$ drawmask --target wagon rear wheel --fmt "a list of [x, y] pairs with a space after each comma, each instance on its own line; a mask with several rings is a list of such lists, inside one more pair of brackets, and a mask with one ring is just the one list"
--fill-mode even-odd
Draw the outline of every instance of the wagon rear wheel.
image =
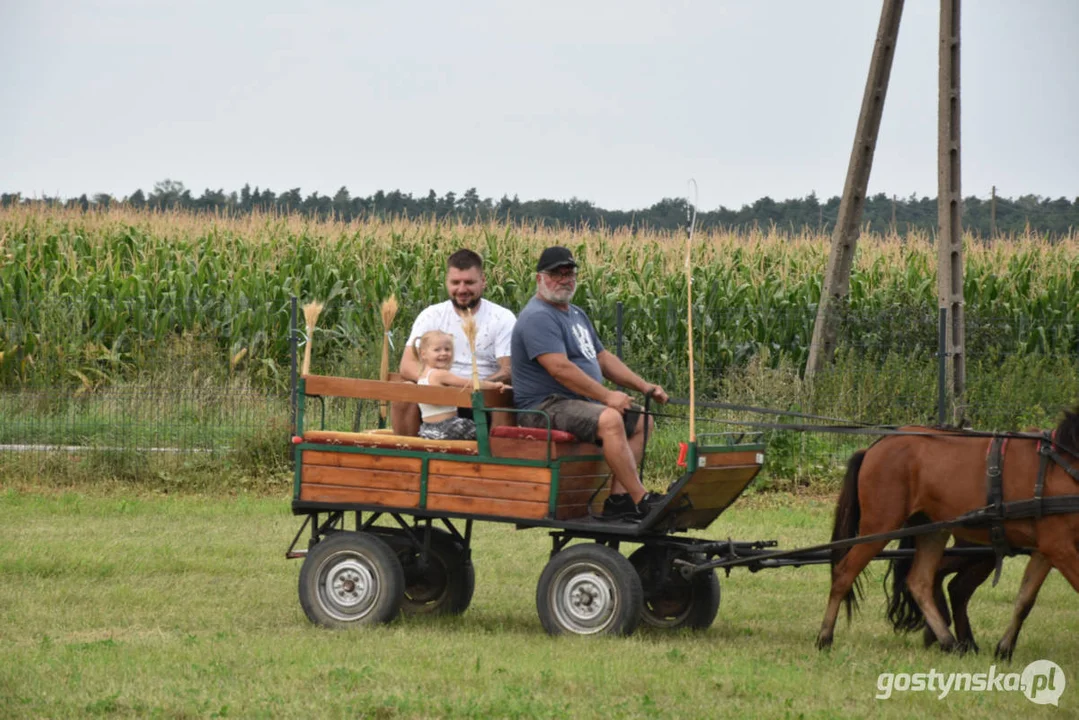
[[611, 548], [597, 544], [580, 544], [558, 552], [550, 560], [541, 575], [537, 589], [537, 610], [544, 629], [551, 635], [567, 634], [590, 635], [629, 635], [637, 628], [641, 615], [642, 591], [639, 577], [627, 559]]
[[644, 593], [642, 609], [642, 620], [650, 627], [669, 629], [689, 628], [696, 630], [704, 630], [711, 626], [718, 612], [720, 601], [720, 587], [715, 572], [711, 570], [695, 574], [688, 579], [684, 578], [672, 561], [678, 557], [694, 560], [704, 560], [701, 556], [686, 553], [671, 555], [663, 548], [643, 546], [630, 555], [629, 560], [640, 577]]
[[450, 534], [438, 528], [430, 528], [430, 543], [426, 560], [423, 559], [423, 528], [416, 528], [411, 536], [401, 528], [380, 528], [375, 530], [393, 549], [403, 567], [405, 583], [402, 611], [407, 615], [461, 614], [469, 607], [475, 588], [475, 574], [474, 567], [464, 546]]
[[397, 615], [403, 602], [404, 574], [398, 558], [384, 541], [370, 533], [342, 532], [333, 533], [314, 545], [308, 553], [301, 568], [299, 579], [299, 598], [304, 612], [313, 623], [335, 629], [391, 622]]

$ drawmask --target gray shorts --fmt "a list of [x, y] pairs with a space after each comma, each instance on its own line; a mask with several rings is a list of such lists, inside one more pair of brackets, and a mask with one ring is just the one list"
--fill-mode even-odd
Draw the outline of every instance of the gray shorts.
[[[535, 407], [529, 409], [543, 411], [549, 414], [552, 428], [568, 432], [576, 436], [579, 440], [599, 445], [601, 442], [597, 436], [599, 415], [608, 407], [600, 403], [567, 397], [560, 395], [550, 395]], [[546, 428], [546, 417], [537, 413], [526, 412], [517, 414], [518, 424], [523, 427]], [[627, 438], [633, 435], [636, 430], [641, 414], [639, 410], [631, 409], [624, 412], [624, 424]]]

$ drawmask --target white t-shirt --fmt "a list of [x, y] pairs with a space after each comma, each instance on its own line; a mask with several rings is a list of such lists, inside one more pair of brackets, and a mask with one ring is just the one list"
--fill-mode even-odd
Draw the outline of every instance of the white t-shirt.
[[[478, 373], [481, 379], [489, 377], [499, 369], [497, 358], [510, 356], [512, 332], [516, 319], [512, 311], [482, 298], [473, 312], [477, 330], [476, 345], [476, 354]], [[439, 330], [449, 333], [454, 338], [454, 361], [450, 372], [461, 377], [471, 377], [471, 354], [469, 344], [462, 327], [463, 318], [455, 311], [452, 301], [448, 300], [423, 309], [416, 318], [407, 341], [407, 347], [413, 347], [416, 340], [429, 330]]]

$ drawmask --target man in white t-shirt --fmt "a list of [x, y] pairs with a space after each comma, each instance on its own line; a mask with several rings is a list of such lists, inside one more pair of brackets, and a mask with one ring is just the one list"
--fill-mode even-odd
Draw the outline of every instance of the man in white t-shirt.
[[[410, 348], [425, 332], [436, 329], [450, 334], [454, 339], [454, 360], [451, 373], [470, 378], [472, 370], [472, 354], [461, 324], [467, 311], [471, 311], [476, 323], [476, 361], [480, 379], [506, 383], [510, 381], [510, 346], [515, 317], [511, 311], [482, 297], [486, 285], [482, 258], [472, 250], [462, 249], [453, 253], [447, 260], [446, 288], [450, 299], [426, 308], [418, 315], [413, 325], [401, 360], [399, 372], [403, 379], [415, 382], [418, 378], [420, 363]], [[421, 421], [418, 406], [412, 403], [393, 403], [391, 411], [391, 423], [395, 434], [417, 435]]]

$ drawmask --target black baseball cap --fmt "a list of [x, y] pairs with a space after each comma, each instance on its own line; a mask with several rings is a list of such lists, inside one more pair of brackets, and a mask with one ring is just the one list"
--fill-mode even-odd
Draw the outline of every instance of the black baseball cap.
[[578, 266], [572, 255], [570, 250], [561, 246], [553, 246], [545, 249], [542, 253], [537, 264], [537, 272], [547, 272], [556, 268], [567, 266], [575, 268]]

